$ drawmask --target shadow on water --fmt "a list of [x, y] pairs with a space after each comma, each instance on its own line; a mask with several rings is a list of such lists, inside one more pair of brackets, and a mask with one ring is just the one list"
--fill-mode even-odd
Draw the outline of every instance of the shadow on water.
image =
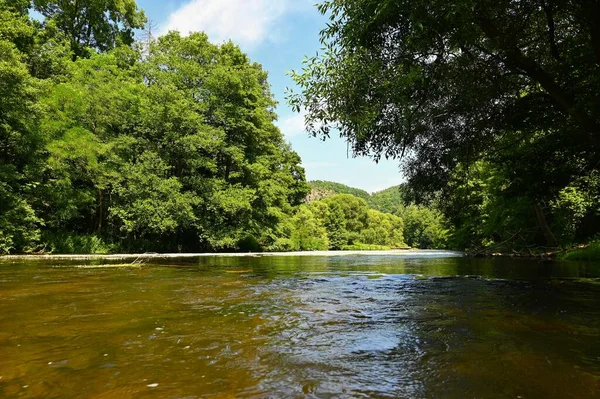
[[600, 398], [600, 264], [540, 263], [525, 260], [371, 256], [362, 255], [343, 257], [273, 257], [174, 259], [138, 268], [78, 269], [70, 262], [0, 265], [0, 397], [188, 398], [211, 397], [518, 398]]

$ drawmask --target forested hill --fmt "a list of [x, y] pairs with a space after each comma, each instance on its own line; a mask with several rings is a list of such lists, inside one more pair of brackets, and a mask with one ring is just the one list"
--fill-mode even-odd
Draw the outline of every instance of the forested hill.
[[308, 184], [311, 190], [307, 197], [308, 202], [319, 200], [338, 194], [349, 194], [362, 199], [366, 200], [370, 207], [379, 211], [387, 213], [394, 213], [399, 207], [404, 205], [404, 200], [402, 194], [402, 185], [394, 186], [381, 191], [375, 192], [371, 194], [364, 190], [352, 187], [339, 183], [328, 181], [318, 181], [309, 181]]
[[[322, 218], [325, 230], [322, 234], [329, 237], [329, 243], [336, 248], [364, 248], [366, 243], [395, 247], [401, 246], [398, 241], [401, 236], [405, 245], [416, 248], [448, 248], [454, 245], [452, 241], [453, 229], [439, 210], [434, 207], [413, 204], [404, 198], [402, 184], [371, 194], [363, 190], [328, 181], [311, 181], [307, 183], [311, 189], [305, 200], [306, 204], [300, 207], [301, 211], [317, 219]], [[335, 230], [336, 223], [330, 219], [340, 212], [336, 208], [343, 209], [347, 227], [341, 234], [343, 244], [336, 243], [336, 238], [340, 235]], [[318, 237], [320, 233], [314, 229], [313, 236]]]
[[369, 201], [370, 195], [367, 191], [352, 187], [339, 183], [328, 181], [314, 180], [316, 181], [309, 181], [308, 184], [311, 190], [307, 198], [309, 202], [313, 200], [318, 200], [329, 197], [336, 194], [349, 194]]

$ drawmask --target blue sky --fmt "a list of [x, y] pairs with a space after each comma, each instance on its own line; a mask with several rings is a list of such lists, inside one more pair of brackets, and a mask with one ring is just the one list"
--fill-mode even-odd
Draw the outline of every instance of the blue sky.
[[230, 39], [235, 42], [268, 72], [272, 90], [279, 105], [277, 110], [279, 117], [278, 125], [294, 149], [301, 156], [308, 180], [331, 180], [367, 190], [371, 192], [383, 189], [403, 182], [396, 160], [383, 160], [378, 164], [368, 158], [348, 158], [346, 142], [337, 136], [325, 141], [310, 137], [304, 130], [304, 120], [302, 115], [293, 113], [286, 103], [284, 97], [286, 87], [293, 87], [293, 83], [285, 72], [300, 69], [305, 55], [313, 55], [320, 48], [319, 33], [326, 21], [314, 7], [315, 0], [174, 0], [170, 1], [138, 0], [138, 4], [144, 9], [159, 33], [174, 29], [186, 34], [191, 31], [205, 31], [213, 42], [218, 43]]

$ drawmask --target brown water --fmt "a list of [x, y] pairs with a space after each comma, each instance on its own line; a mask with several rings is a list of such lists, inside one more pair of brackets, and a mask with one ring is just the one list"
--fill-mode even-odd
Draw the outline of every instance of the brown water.
[[600, 279], [600, 264], [539, 263], [530, 261], [416, 257], [357, 256], [329, 258], [325, 257], [202, 258], [120, 269], [83, 269], [67, 262], [0, 263], [0, 398], [245, 398], [250, 397], [305, 398], [600, 398]]

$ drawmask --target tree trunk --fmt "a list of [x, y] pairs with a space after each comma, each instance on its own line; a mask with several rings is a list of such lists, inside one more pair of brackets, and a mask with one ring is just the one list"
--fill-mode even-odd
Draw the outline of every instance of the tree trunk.
[[102, 232], [103, 211], [103, 194], [101, 189], [98, 189], [98, 222], [97, 233], [99, 236]]
[[557, 247], [557, 242], [555, 237], [549, 227], [543, 210], [538, 201], [534, 205], [534, 210], [540, 227], [543, 233], [548, 247]]

